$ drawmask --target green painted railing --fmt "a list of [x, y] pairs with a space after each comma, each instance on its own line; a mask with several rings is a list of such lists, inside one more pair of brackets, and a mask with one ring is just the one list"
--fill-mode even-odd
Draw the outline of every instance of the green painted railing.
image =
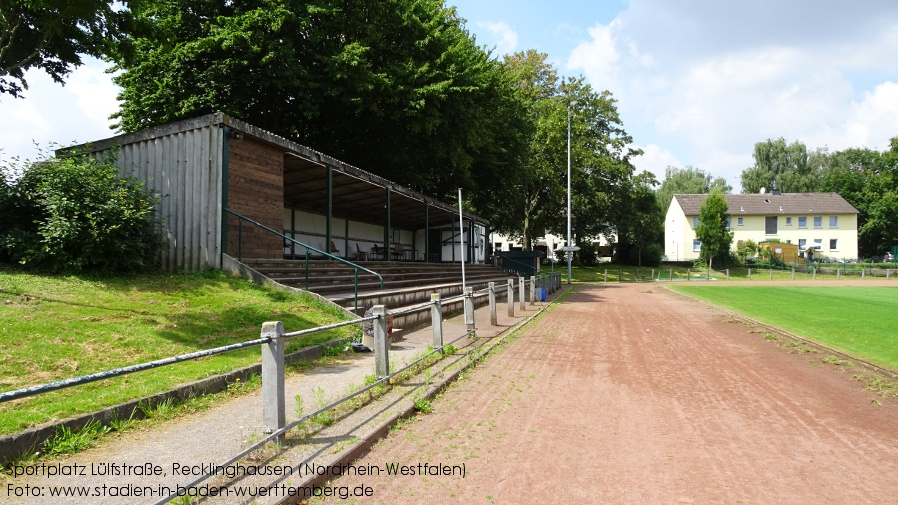
[[272, 229], [247, 217], [241, 215], [229, 209], [224, 209], [224, 211], [238, 218], [238, 250], [237, 257], [238, 261], [242, 262], [242, 248], [243, 240], [242, 235], [243, 221], [250, 223], [266, 231], [274, 234], [294, 244], [305, 248], [306, 252], [305, 257], [305, 287], [307, 291], [309, 287], [309, 261], [311, 252], [313, 251], [324, 256], [346, 264], [354, 268], [354, 301], [355, 311], [358, 312], [358, 283], [359, 269], [376, 276], [380, 282], [380, 288], [383, 289], [384, 285], [384, 281], [381, 275], [371, 270], [334, 255], [298, 241]]

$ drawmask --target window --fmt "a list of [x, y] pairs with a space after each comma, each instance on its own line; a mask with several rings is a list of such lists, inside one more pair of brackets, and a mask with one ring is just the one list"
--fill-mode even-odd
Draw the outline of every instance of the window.
[[838, 216], [830, 216], [829, 219], [829, 227], [832, 228], [838, 228]]
[[792, 226], [792, 217], [787, 217], [785, 218], [786, 222], [786, 226]]
[[837, 249], [837, 239], [830, 239], [829, 243], [830, 243], [829, 249], [832, 251], [838, 250]]
[[693, 251], [696, 252], [700, 252], [701, 250], [701, 241], [696, 239], [694, 239], [693, 242]]
[[806, 239], [799, 239], [798, 246], [799, 244], [799, 251], [801, 252], [805, 251], [806, 247], [807, 241]]
[[814, 228], [817, 229], [822, 228], [822, 216], [815, 216], [813, 219]]
[[822, 250], [822, 239], [814, 239], [814, 248], [819, 251], [820, 250]]
[[737, 222], [738, 226], [743, 226], [744, 224], [744, 218], [740, 217], [738, 219], [737, 217]]
[[777, 234], [777, 216], [769, 216], [765, 218], [765, 233], [769, 235]]
[[726, 217], [726, 228], [728, 229], [732, 229], [732, 221], [730, 216]]
[[692, 226], [693, 228], [697, 228], [698, 227], [700, 223], [700, 219], [697, 217], [693, 217], [692, 220]]
[[807, 228], [807, 217], [799, 217], [798, 220], [798, 227], [801, 228]]

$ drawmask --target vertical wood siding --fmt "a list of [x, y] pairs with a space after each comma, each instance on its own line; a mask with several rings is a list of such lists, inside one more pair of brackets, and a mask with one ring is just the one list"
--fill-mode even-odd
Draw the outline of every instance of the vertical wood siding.
[[160, 254], [162, 267], [169, 270], [180, 269], [194, 271], [220, 266], [221, 241], [222, 151], [222, 129], [215, 125], [208, 125], [125, 144], [119, 147], [118, 163], [121, 175], [144, 181], [147, 188], [157, 190], [162, 197], [157, 207], [157, 215], [162, 221], [166, 247]]

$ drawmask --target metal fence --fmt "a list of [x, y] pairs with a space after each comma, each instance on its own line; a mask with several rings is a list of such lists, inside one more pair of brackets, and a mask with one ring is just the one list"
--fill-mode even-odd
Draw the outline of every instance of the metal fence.
[[[230, 465], [270, 442], [283, 442], [288, 431], [306, 421], [378, 386], [389, 383], [391, 379], [438, 353], [443, 353], [445, 348], [475, 332], [474, 310], [476, 297], [488, 297], [491, 326], [498, 326], [497, 303], [501, 287], [490, 281], [487, 288], [475, 292], [468, 286], [464, 294], [442, 299], [438, 293], [432, 294], [431, 301], [390, 312], [384, 304], [372, 307], [373, 315], [352, 320], [298, 331], [286, 332], [281, 321], [266, 322], [262, 326], [260, 338], [229, 345], [181, 355], [1, 393], [0, 403], [42, 394], [66, 388], [241, 349], [257, 345], [261, 345], [262, 419], [267, 435], [220, 465]], [[285, 373], [285, 343], [286, 339], [373, 321], [373, 332], [376, 382], [339, 399], [291, 423], [286, 423]], [[433, 335], [432, 351], [390, 374], [387, 323], [388, 317], [430, 310]], [[517, 287], [520, 309], [524, 311], [528, 292], [530, 305], [561, 288], [561, 273], [553, 273], [507, 280], [504, 296], [507, 300], [508, 317], [514, 317], [515, 298], [514, 294]], [[458, 300], [464, 300], [466, 331], [449, 342], [444, 343], [442, 304]], [[193, 488], [211, 477], [212, 473], [201, 476], [183, 487]], [[154, 503], [164, 504], [178, 497], [175, 493]]]

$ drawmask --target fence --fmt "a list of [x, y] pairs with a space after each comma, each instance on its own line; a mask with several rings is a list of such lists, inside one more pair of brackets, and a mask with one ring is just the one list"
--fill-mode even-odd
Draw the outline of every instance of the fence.
[[[232, 351], [256, 345], [261, 345], [262, 417], [267, 436], [220, 464], [227, 467], [270, 442], [283, 442], [288, 431], [312, 418], [383, 384], [389, 384], [390, 379], [417, 365], [437, 353], [443, 353], [445, 347], [475, 333], [474, 308], [474, 297], [489, 297], [490, 325], [498, 326], [497, 303], [499, 285], [491, 281], [486, 289], [475, 292], [469, 286], [463, 295], [442, 299], [438, 293], [433, 294], [430, 302], [390, 311], [383, 305], [374, 306], [371, 316], [304, 330], [286, 332], [281, 321], [263, 323], [260, 338], [248, 341], [129, 366], [2, 393], [0, 393], [0, 403], [11, 401], [92, 382]], [[285, 373], [285, 339], [373, 321], [373, 334], [376, 382], [339, 399], [291, 423], [286, 423]], [[387, 323], [388, 317], [430, 310], [433, 336], [433, 350], [390, 374]], [[561, 290], [561, 273], [530, 276], [529, 281], [522, 277], [517, 280], [509, 278], [505, 286], [508, 315], [514, 318], [515, 292], [518, 287], [520, 308], [525, 310], [525, 292], [529, 291], [529, 302], [532, 306], [546, 294]], [[464, 300], [466, 332], [444, 344], [442, 305], [460, 298]], [[209, 472], [182, 487], [189, 489], [198, 485], [213, 475]], [[155, 502], [162, 505], [178, 497], [174, 494]]]
[[224, 209], [224, 212], [238, 217], [238, 248], [237, 257], [238, 261], [242, 262], [243, 235], [243, 220], [265, 231], [280, 237], [284, 240], [294, 244], [305, 248], [305, 287], [307, 291], [309, 287], [309, 266], [310, 256], [312, 251], [322, 255], [327, 258], [341, 262], [353, 268], [354, 270], [354, 303], [355, 311], [358, 311], [358, 301], [359, 269], [376, 276], [380, 282], [380, 288], [383, 289], [384, 285], [383, 277], [379, 274], [371, 270], [324, 251], [298, 241], [251, 219], [235, 212], [229, 209]]
[[[635, 269], [634, 277], [637, 283], [641, 280], [656, 281], [731, 280], [731, 278], [741, 278], [749, 280], [815, 280], [819, 277], [834, 278], [838, 280], [849, 278], [861, 279], [874, 278], [880, 278], [891, 279], [895, 273], [893, 268], [848, 265], [835, 267], [818, 266], [814, 267], [777, 267], [738, 269], [733, 274], [729, 268], [724, 270], [702, 269], [688, 269], [684, 272], [673, 269], [651, 269], [650, 273], [646, 270]], [[624, 282], [622, 271], [618, 268], [617, 275], [617, 282]], [[604, 283], [609, 282], [609, 274], [607, 268], [604, 273]], [[611, 280], [614, 281], [615, 272], [611, 271]]]

